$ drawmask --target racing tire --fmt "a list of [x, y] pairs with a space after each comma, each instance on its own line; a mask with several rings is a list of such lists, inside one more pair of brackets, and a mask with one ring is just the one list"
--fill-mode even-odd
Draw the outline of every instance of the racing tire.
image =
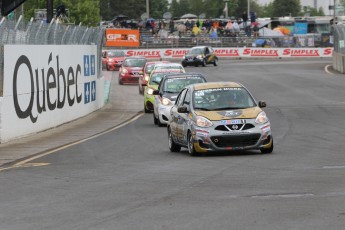
[[197, 67], [199, 66], [199, 63], [195, 63], [194, 66]]
[[142, 94], [142, 90], [141, 92], [140, 87], [138, 87], [138, 91], [141, 96]]
[[123, 85], [123, 82], [119, 79], [118, 81], [119, 85]]
[[106, 65], [106, 70], [109, 71], [110, 71], [110, 69], [108, 65]]
[[273, 151], [274, 146], [273, 142], [273, 138], [272, 140], [272, 144], [270, 148], [262, 148], [260, 149], [261, 153], [266, 154], [272, 153]]
[[159, 120], [159, 116], [157, 120], [158, 127], [163, 127], [164, 125], [165, 124], [161, 123], [160, 118]]
[[182, 61], [182, 66], [185, 67], [187, 67], [187, 64], [183, 62]]
[[206, 65], [207, 64], [205, 59], [203, 59], [202, 66], [205, 67]]
[[147, 110], [145, 103], [144, 105], [144, 112], [146, 113], [150, 113], [151, 112], [148, 108]]
[[158, 120], [160, 119], [157, 119], [154, 112], [153, 113], [153, 120], [155, 125], [158, 125]]
[[190, 156], [198, 156], [199, 154], [195, 149], [194, 145], [194, 141], [192, 136], [190, 132], [188, 134], [188, 142], [187, 146], [188, 148], [188, 152]]
[[179, 152], [181, 150], [181, 146], [180, 146], [174, 142], [170, 129], [169, 127], [168, 130], [168, 134], [169, 148], [171, 152]]
[[213, 64], [214, 66], [218, 66], [218, 59], [215, 59]]

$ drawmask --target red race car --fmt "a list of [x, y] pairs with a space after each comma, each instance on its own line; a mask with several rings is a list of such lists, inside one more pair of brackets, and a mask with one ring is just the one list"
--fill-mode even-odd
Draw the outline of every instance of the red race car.
[[126, 83], [127, 84], [137, 84], [140, 76], [141, 78], [144, 74], [144, 67], [147, 61], [148, 60], [144, 57], [136, 56], [132, 57], [127, 57], [125, 58], [121, 67], [119, 71], [119, 75], [118, 82], [121, 85]]
[[124, 51], [120, 50], [106, 50], [102, 52], [102, 68], [107, 70], [110, 71], [119, 70], [126, 56]]

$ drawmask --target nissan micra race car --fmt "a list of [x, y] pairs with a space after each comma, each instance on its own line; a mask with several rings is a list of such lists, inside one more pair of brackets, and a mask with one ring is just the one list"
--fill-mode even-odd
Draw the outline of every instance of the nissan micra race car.
[[171, 107], [173, 106], [178, 95], [181, 90], [186, 86], [191, 84], [202, 83], [206, 82], [205, 77], [200, 73], [176, 73], [172, 74], [168, 74], [163, 77], [159, 84], [158, 89], [153, 91], [153, 95], [155, 95], [153, 112], [153, 116], [154, 124], [160, 126], [166, 125], [168, 122]]
[[266, 107], [265, 101], [256, 101], [249, 91], [241, 84], [233, 82], [214, 82], [212, 83], [204, 83], [191, 85], [184, 88], [179, 94], [174, 106], [171, 108], [169, 121], [167, 127], [170, 151], [175, 152], [180, 151], [181, 147], [187, 147], [190, 155], [194, 156], [204, 152], [221, 151], [246, 150], [259, 150], [263, 153], [271, 153], [273, 150], [273, 139], [270, 122], [266, 114], [261, 108]]

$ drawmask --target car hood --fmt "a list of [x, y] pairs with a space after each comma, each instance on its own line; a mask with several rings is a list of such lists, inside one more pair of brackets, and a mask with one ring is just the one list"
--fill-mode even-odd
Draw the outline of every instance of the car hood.
[[184, 56], [188, 59], [189, 58], [194, 58], [200, 55], [203, 55], [201, 54], [187, 54]]
[[164, 92], [163, 97], [167, 98], [172, 101], [176, 101], [178, 94], [179, 93], [165, 93]]
[[128, 70], [128, 71], [135, 72], [143, 71], [143, 68], [141, 67], [122, 67], [124, 68]]
[[209, 111], [195, 111], [195, 114], [206, 118], [213, 121], [221, 120], [236, 119], [255, 119], [257, 116], [262, 110], [262, 109], [258, 107], [254, 107], [252, 108], [243, 109], [229, 110]]

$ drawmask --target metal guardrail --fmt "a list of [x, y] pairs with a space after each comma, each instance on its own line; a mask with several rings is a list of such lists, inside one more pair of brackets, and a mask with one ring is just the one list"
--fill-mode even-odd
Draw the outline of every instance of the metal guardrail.
[[[42, 21], [35, 21], [32, 19], [28, 22], [24, 21], [21, 15], [17, 21], [8, 20], [3, 17], [0, 22], [0, 96], [2, 96], [4, 74], [4, 58], [3, 45], [8, 44], [16, 44], [45, 45], [49, 44], [60, 45], [82, 45], [93, 44], [97, 45], [97, 50], [99, 54], [101, 54], [104, 35], [104, 29], [98, 27], [94, 28], [72, 25], [67, 25], [61, 24], [54, 20], [49, 24]], [[101, 68], [99, 68], [99, 73], [100, 75]], [[101, 64], [99, 59], [99, 61], [99, 67]]]

